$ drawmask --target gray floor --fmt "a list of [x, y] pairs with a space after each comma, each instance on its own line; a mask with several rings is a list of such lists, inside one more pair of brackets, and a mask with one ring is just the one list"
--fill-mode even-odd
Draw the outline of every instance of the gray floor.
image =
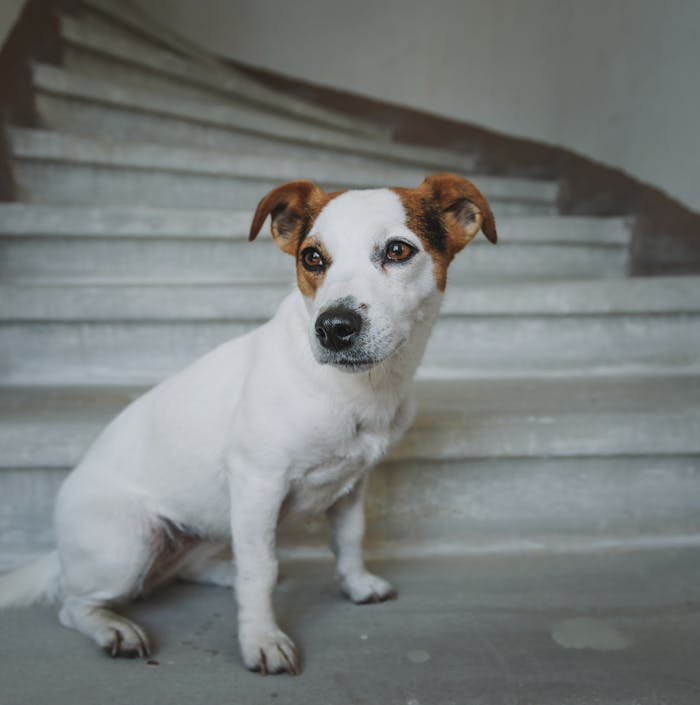
[[58, 626], [52, 608], [42, 607], [0, 613], [0, 704], [15, 705], [206, 703], [336, 705], [426, 705], [474, 703], [553, 705], [595, 703], [698, 705], [700, 695], [700, 548], [567, 556], [490, 556], [382, 563], [373, 568], [394, 581], [401, 593], [397, 602], [361, 607], [347, 603], [337, 594], [328, 563], [286, 565], [277, 596], [279, 618], [301, 648], [304, 672], [298, 677], [263, 677], [243, 671], [236, 647], [236, 622], [228, 590], [178, 584], [130, 608], [129, 613], [149, 629], [157, 642], [156, 662], [111, 660], [80, 635]]

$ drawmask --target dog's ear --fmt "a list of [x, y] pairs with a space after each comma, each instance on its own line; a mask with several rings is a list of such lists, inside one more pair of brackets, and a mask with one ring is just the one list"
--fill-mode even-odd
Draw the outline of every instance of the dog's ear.
[[429, 176], [419, 188], [430, 190], [443, 217], [452, 256], [469, 243], [481, 230], [490, 242], [497, 243], [497, 235], [495, 218], [487, 201], [477, 187], [466, 178], [454, 174], [442, 173]]
[[279, 186], [266, 195], [258, 205], [250, 228], [249, 241], [255, 240], [267, 216], [271, 215], [271, 234], [277, 245], [288, 254], [296, 255], [298, 245], [308, 231], [316, 215], [327, 200], [327, 194], [317, 185], [310, 181], [294, 181]]

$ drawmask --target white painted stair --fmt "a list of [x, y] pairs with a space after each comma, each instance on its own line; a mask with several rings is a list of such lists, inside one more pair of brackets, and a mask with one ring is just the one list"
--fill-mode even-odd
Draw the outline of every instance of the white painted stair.
[[[286, 179], [313, 178], [329, 188], [417, 185], [429, 172], [447, 170], [469, 175], [491, 200], [500, 230], [497, 248], [479, 237], [454, 261], [441, 316], [418, 375], [419, 416], [412, 431], [375, 474], [369, 498], [370, 548], [388, 555], [548, 547], [566, 539], [623, 542], [645, 536], [695, 536], [700, 530], [700, 277], [628, 279], [630, 221], [625, 218], [564, 217], [557, 214], [557, 183], [479, 174], [474, 156], [394, 142], [378, 126], [306, 103], [265, 86], [152, 24], [134, 6], [106, 0], [87, 0], [78, 16], [61, 20], [62, 66], [35, 64], [32, 75], [41, 128], [7, 128], [18, 201], [0, 207], [0, 569], [51, 545], [50, 507], [58, 484], [102, 426], [140, 392], [217, 344], [266, 320], [293, 285], [293, 263], [265, 236], [247, 243], [250, 216], [260, 196]], [[320, 551], [321, 526], [314, 522], [292, 537], [297, 554]]]

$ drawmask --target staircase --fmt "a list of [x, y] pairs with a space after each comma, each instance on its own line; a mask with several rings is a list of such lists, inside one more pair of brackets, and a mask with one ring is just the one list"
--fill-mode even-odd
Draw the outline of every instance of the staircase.
[[[474, 156], [396, 143], [378, 126], [317, 107], [266, 87], [152, 25], [127, 5], [101, 0], [84, 0], [80, 14], [61, 18], [62, 64], [33, 64], [33, 90], [41, 124], [33, 127], [6, 126], [17, 201], [0, 205], [0, 570], [52, 546], [51, 509], [57, 487], [101, 427], [140, 392], [217, 344], [265, 321], [294, 282], [291, 262], [265, 237], [250, 245], [245, 237], [255, 203], [273, 186], [296, 177], [316, 180], [327, 189], [418, 185], [430, 172], [449, 170], [469, 175], [490, 199], [499, 227], [498, 248], [476, 241], [454, 262], [443, 310], [416, 381], [420, 412], [413, 430], [374, 475], [368, 501], [370, 552], [390, 556], [694, 543], [700, 528], [700, 277], [627, 278], [630, 219], [558, 216], [556, 182], [477, 174]], [[290, 556], [317, 555], [323, 544], [322, 521], [301, 528], [286, 546]]]

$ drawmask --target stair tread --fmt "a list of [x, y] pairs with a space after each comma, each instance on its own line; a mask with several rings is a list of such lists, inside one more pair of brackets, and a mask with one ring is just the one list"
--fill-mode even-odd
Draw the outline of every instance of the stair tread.
[[428, 165], [435, 169], [460, 171], [473, 170], [476, 161], [472, 155], [391, 142], [387, 138], [373, 137], [339, 131], [330, 127], [290, 120], [285, 115], [259, 114], [248, 108], [241, 109], [220, 100], [205, 103], [168, 96], [106, 82], [50, 65], [34, 64], [34, 85], [39, 91], [144, 113], [159, 115], [197, 124], [232, 130], [237, 129], [266, 136], [275, 141], [287, 140], [319, 147], [399, 161]]
[[[56, 237], [86, 237], [93, 238], [123, 236], [132, 238], [213, 239], [247, 239], [253, 212], [244, 210], [157, 208], [149, 207], [48, 205], [25, 203], [0, 203], [0, 235]], [[630, 239], [629, 219], [621, 217], [569, 216], [509, 216], [498, 218], [499, 247], [522, 242], [620, 247], [628, 247]], [[478, 237], [469, 247], [489, 245]]]
[[[391, 461], [487, 458], [697, 455], [700, 451], [700, 376], [666, 377], [635, 377], [561, 380], [503, 379], [479, 380], [419, 380], [415, 383], [418, 413], [412, 429], [390, 456]], [[144, 387], [0, 387], [0, 445], [4, 450], [0, 463], [6, 468], [33, 467], [69, 467], [77, 461], [89, 442], [122, 408], [144, 391]]]
[[[212, 284], [71, 284], [0, 284], [0, 321], [165, 320], [263, 320], [272, 315], [282, 299], [292, 288], [293, 273], [290, 269], [288, 282]], [[700, 311], [700, 276], [639, 279], [505, 283], [489, 285], [457, 285], [448, 287], [441, 311], [442, 316], [489, 316], [518, 317], [526, 315], [541, 316], [667, 314], [696, 313]]]
[[[9, 131], [12, 157], [50, 162], [187, 174], [280, 182], [305, 177], [341, 186], [360, 186], [417, 185], [427, 176], [428, 171], [397, 166], [379, 166], [375, 168], [351, 165], [336, 165], [330, 160], [307, 158], [279, 158], [267, 155], [229, 154], [218, 151], [133, 142], [110, 141], [51, 131], [12, 127]], [[475, 176], [481, 190], [491, 199], [520, 200], [536, 203], [554, 203], [559, 185], [551, 181], [499, 176]]]

